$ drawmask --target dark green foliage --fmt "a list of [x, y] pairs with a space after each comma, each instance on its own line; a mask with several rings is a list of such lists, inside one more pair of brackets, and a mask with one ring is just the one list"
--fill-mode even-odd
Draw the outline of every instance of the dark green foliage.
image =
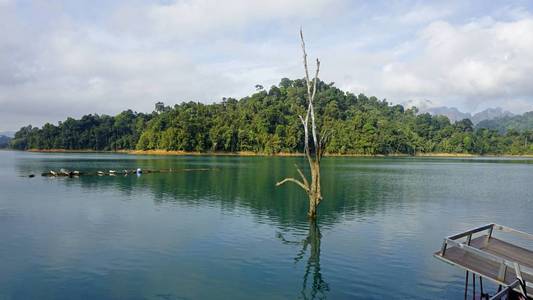
[[131, 149], [135, 148], [141, 134], [145, 128], [145, 124], [152, 116], [134, 112], [127, 110], [113, 117], [105, 115], [85, 115], [79, 120], [69, 118], [63, 122], [59, 122], [57, 126], [49, 123], [45, 124], [41, 129], [30, 125], [22, 128], [16, 133], [11, 143], [11, 147], [15, 149], [56, 149], [79, 150], [114, 150]]
[[[269, 89], [258, 89], [253, 95], [240, 99], [224, 98], [222, 102], [208, 105], [194, 102], [182, 103], [171, 108], [160, 102], [156, 104], [156, 111], [150, 115], [126, 111], [114, 117], [103, 115], [87, 115], [78, 120], [70, 118], [58, 125], [46, 124], [41, 129], [30, 126], [21, 128], [10, 143], [14, 149], [82, 149], [105, 150], [134, 149], [146, 150], [153, 149], [210, 152], [215, 151], [229, 152], [248, 151], [263, 153], [301, 152], [303, 148], [303, 130], [297, 116], [303, 114], [306, 90], [304, 81], [284, 78], [278, 86], [273, 86]], [[319, 127], [334, 130], [326, 152], [333, 154], [409, 154], [439, 152], [485, 154], [518, 154], [533, 153], [533, 130], [511, 131], [504, 135], [495, 130], [483, 128], [475, 129], [468, 118], [452, 124], [447, 117], [418, 114], [417, 108], [405, 109], [400, 105], [391, 106], [386, 100], [343, 92], [330, 84], [319, 81], [315, 107]]]

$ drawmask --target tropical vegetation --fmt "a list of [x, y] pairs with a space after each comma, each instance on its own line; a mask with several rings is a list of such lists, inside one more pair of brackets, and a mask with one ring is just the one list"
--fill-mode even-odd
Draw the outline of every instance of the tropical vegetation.
[[[40, 128], [29, 125], [20, 129], [11, 142], [11, 147], [20, 150], [37, 149], [95, 150], [100, 151], [131, 150], [166, 150], [208, 152], [233, 152], [246, 151], [269, 154], [303, 152], [304, 146], [302, 124], [296, 115], [305, 115], [306, 82], [302, 79], [292, 80], [285, 78], [277, 85], [265, 90], [259, 84], [255, 93], [242, 99], [224, 98], [219, 103], [207, 104], [196, 102], [185, 102], [169, 107], [158, 101], [152, 113], [139, 113], [128, 110], [114, 116], [90, 114], [77, 119], [70, 118], [56, 125], [48, 123]], [[497, 128], [476, 128], [468, 118], [452, 123], [446, 116], [433, 116], [427, 113], [420, 114], [416, 108], [405, 108], [400, 105], [392, 105], [385, 100], [361, 94], [357, 95], [337, 89], [334, 84], [319, 81], [315, 107], [320, 128], [327, 128], [333, 133], [325, 151], [329, 154], [350, 154], [377, 155], [433, 153], [437, 152], [483, 154], [533, 154], [533, 127], [503, 132]]]

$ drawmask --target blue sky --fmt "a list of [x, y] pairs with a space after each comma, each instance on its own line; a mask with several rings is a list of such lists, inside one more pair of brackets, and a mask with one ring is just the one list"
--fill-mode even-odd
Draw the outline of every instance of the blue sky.
[[26, 124], [40, 126], [46, 122], [55, 123], [69, 116], [77, 117], [89, 113], [114, 114], [128, 108], [146, 112], [151, 111], [155, 102], [160, 101], [170, 104], [191, 100], [209, 103], [225, 97], [240, 97], [253, 93], [255, 84], [269, 86], [278, 83], [282, 77], [296, 78], [303, 76], [297, 29], [303, 25], [310, 57], [320, 57], [322, 64], [321, 79], [353, 93], [363, 93], [406, 105], [454, 106], [469, 112], [476, 112], [488, 107], [499, 106], [517, 113], [533, 110], [533, 7], [532, 1], [352, 1], [338, 0], [252, 1], [238, 0], [216, 1], [27, 1], [0, 0], [0, 16], [3, 28], [0, 33], [0, 130], [15, 130]]

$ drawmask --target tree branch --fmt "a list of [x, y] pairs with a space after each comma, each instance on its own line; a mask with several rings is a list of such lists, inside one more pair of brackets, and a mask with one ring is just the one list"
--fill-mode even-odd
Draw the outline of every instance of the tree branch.
[[298, 185], [307, 192], [309, 192], [309, 188], [301, 182], [296, 179], [292, 178], [286, 178], [281, 181], [277, 183], [276, 182], [276, 186], [279, 186], [287, 182], [292, 182]]
[[300, 29], [301, 45], [303, 53], [303, 58], [305, 73], [305, 77], [307, 89], [308, 103], [308, 107], [304, 125], [305, 135], [305, 141], [306, 153], [310, 161], [311, 159], [308, 143], [308, 137], [309, 131], [307, 122], [310, 115], [311, 119], [311, 133], [312, 135], [315, 154], [318, 159], [319, 147], [316, 131], [316, 126], [314, 110], [313, 103], [316, 93], [316, 89], [318, 80], [318, 76], [320, 68], [320, 62], [317, 58], [317, 67], [313, 81], [312, 86], [310, 81], [308, 67], [307, 58], [307, 54], [305, 48], [305, 43], [303, 35], [303, 31], [301, 27]]
[[318, 78], [320, 67], [320, 62], [318, 58], [317, 57], [316, 62], [317, 66], [314, 80], [313, 81], [313, 87], [312, 100], [314, 101], [315, 96], [316, 92], [316, 88], [318, 80]]
[[318, 144], [316, 130], [315, 117], [314, 108], [313, 104], [316, 93], [317, 88], [318, 76], [320, 67], [320, 63], [319, 59], [316, 59], [317, 66], [316, 70], [315, 77], [313, 80], [313, 89], [312, 94], [310, 100], [310, 111], [311, 115], [312, 131], [314, 144], [315, 148], [315, 152], [318, 153], [319, 151], [320, 145]]
[[301, 177], [303, 181], [303, 182], [308, 189], [310, 189], [309, 186], [309, 184], [306, 177], [304, 175], [300, 168], [295, 164], [294, 165], [297, 170], [297, 171]]
[[304, 118], [300, 115], [298, 115], [298, 116], [302, 123], [305, 128], [305, 126], [306, 122], [305, 122]]
[[333, 133], [333, 130], [328, 130], [326, 129], [322, 131], [320, 135], [320, 146], [322, 147], [326, 145], [329, 141]]
[[312, 129], [312, 133], [315, 150], [316, 152], [318, 149], [319, 145], [317, 140], [316, 127], [315, 119], [314, 108], [312, 104], [311, 103], [310, 108], [311, 121]]
[[301, 27], [300, 29], [301, 45], [303, 52], [303, 58], [305, 73], [305, 75], [307, 86], [308, 97], [312, 96], [311, 95], [309, 74], [308, 69], [307, 58], [307, 54], [305, 48], [305, 43], [303, 35], [303, 31]]

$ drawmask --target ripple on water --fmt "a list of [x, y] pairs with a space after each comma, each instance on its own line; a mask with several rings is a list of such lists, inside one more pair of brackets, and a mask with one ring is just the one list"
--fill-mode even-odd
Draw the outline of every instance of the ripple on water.
[[[234, 299], [286, 299], [320, 297], [335, 299], [444, 299], [461, 297], [464, 273], [432, 258], [444, 236], [488, 222], [496, 222], [527, 231], [533, 226], [531, 218], [533, 193], [533, 164], [450, 160], [329, 158], [324, 160], [323, 201], [319, 210], [318, 230], [313, 229], [306, 216], [307, 202], [301, 190], [292, 186], [275, 188], [273, 183], [280, 178], [294, 175], [293, 163], [301, 163], [300, 158], [207, 158], [197, 157], [161, 158], [103, 155], [50, 155], [17, 153], [4, 160], [0, 152], [1, 175], [0, 220], [0, 262], [0, 289], [20, 298], [57, 299], [79, 294], [94, 299], [162, 299], [209, 299], [226, 297]], [[12, 177], [6, 170], [22, 173], [61, 168], [68, 165], [94, 170], [101, 168], [154, 168], [217, 167], [219, 172], [190, 173], [133, 177], [28, 178]]]

